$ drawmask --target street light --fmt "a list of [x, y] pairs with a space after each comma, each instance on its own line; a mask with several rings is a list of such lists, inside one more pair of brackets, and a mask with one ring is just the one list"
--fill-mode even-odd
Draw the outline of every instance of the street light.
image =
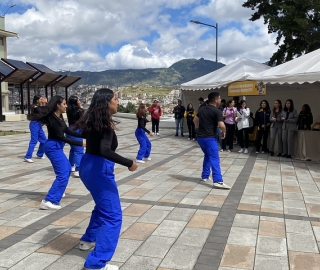
[[215, 26], [213, 25], [208, 24], [200, 22], [201, 21], [193, 20], [189, 21], [196, 24], [200, 24], [215, 28], [216, 30], [216, 71], [218, 68], [218, 58], [217, 60], [218, 56], [217, 58], [218, 54], [218, 24], [217, 22]]
[[13, 5], [12, 5], [9, 7], [8, 8], [6, 11], [1, 17], [3, 17], [7, 14], [8, 10], [16, 6], [16, 4], [15, 4]]

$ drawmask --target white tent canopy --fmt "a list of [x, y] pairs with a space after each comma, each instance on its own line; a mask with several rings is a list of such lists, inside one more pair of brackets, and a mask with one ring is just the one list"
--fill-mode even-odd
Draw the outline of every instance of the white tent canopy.
[[265, 83], [269, 83], [273, 84], [277, 83], [282, 84], [286, 83], [290, 84], [297, 83], [301, 84], [306, 82], [313, 83], [320, 80], [320, 49], [314, 51], [297, 58], [285, 63], [262, 72], [253, 74], [246, 79], [250, 80], [261, 81]]
[[241, 81], [248, 80], [248, 76], [270, 69], [270, 67], [266, 65], [255, 62], [246, 58], [242, 58], [234, 62], [215, 71], [193, 80], [182, 84], [180, 89], [187, 90], [201, 90], [218, 88], [226, 86], [230, 83], [237, 81]]

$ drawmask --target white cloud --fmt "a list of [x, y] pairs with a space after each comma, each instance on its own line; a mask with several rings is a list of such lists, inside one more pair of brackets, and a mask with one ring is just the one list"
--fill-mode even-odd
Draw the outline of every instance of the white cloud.
[[[82, 0], [15, 0], [17, 6], [26, 8], [24, 12], [7, 14], [6, 19], [6, 30], [19, 33], [20, 39], [10, 38], [8, 42], [8, 57], [25, 61], [42, 63], [53, 69], [78, 70], [101, 70], [113, 68], [135, 68], [168, 67], [173, 63], [184, 58], [198, 58], [202, 57], [215, 61], [215, 31], [211, 28], [190, 23], [190, 19], [215, 19], [219, 24], [219, 53], [218, 58], [220, 62], [229, 63], [243, 56], [262, 62], [267, 61], [275, 50], [273, 35], [268, 35], [266, 26], [260, 21], [254, 23], [248, 20], [252, 11], [241, 6], [242, 2], [238, 0], [209, 0], [204, 5], [202, 0], [156, 0], [152, 1], [138, 0], [120, 0], [114, 1], [96, 0], [92, 1]], [[168, 9], [178, 9], [179, 13], [167, 13]], [[186, 9], [179, 10], [182, 6]]]

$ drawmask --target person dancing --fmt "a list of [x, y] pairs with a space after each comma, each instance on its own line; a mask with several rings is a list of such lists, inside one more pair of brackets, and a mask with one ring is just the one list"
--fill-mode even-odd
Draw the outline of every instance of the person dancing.
[[[37, 158], [41, 159], [44, 158], [44, 143], [45, 143], [47, 139], [44, 132], [42, 128], [42, 124], [40, 122], [32, 120], [29, 125], [30, 132], [31, 136], [28, 149], [26, 154], [24, 158], [24, 161], [29, 163], [33, 163], [32, 156], [35, 147], [38, 142], [40, 142], [40, 144], [38, 150], [36, 154]], [[37, 95], [35, 95], [33, 99], [32, 111], [31, 120], [33, 116], [34, 115], [39, 114], [42, 108], [41, 105], [42, 97]]]
[[117, 266], [108, 264], [114, 253], [119, 239], [122, 220], [122, 214], [119, 195], [114, 173], [114, 168], [115, 162], [129, 168], [129, 171], [135, 171], [138, 165], [133, 161], [119, 155], [115, 151], [118, 146], [118, 142], [115, 130], [115, 122], [111, 116], [117, 112], [118, 103], [117, 98], [111, 89], [103, 88], [96, 91], [93, 97], [89, 108], [78, 122], [76, 127], [81, 129], [86, 141], [86, 151], [80, 163], [80, 177], [82, 181], [91, 194], [95, 203], [95, 207], [92, 213], [89, 225], [84, 235], [81, 237], [79, 246], [80, 250], [87, 250], [95, 246], [95, 248], [88, 255], [84, 265], [87, 269], [114, 270], [118, 270]]
[[53, 167], [56, 177], [44, 200], [43, 199], [40, 205], [40, 209], [44, 210], [51, 209], [57, 210], [61, 208], [60, 201], [63, 196], [68, 183], [71, 172], [71, 166], [63, 150], [65, 143], [72, 145], [84, 146], [84, 142], [72, 140], [65, 137], [64, 133], [77, 137], [81, 137], [81, 134], [71, 130], [67, 126], [63, 118], [62, 114], [66, 112], [67, 105], [65, 99], [58, 95], [51, 98], [47, 106], [45, 106], [39, 114], [34, 116], [34, 120], [46, 125], [48, 130], [48, 140], [45, 142], [44, 149], [46, 155], [49, 159]]
[[137, 111], [136, 115], [138, 119], [138, 124], [137, 128], [135, 132], [135, 135], [139, 143], [140, 147], [137, 155], [136, 162], [139, 163], [145, 163], [144, 159], [145, 160], [151, 160], [150, 156], [151, 148], [151, 143], [145, 133], [148, 133], [151, 137], [154, 134], [147, 129], [146, 128], [146, 123], [149, 122], [146, 117], [147, 109], [145, 105], [146, 104], [140, 104]]
[[[82, 117], [84, 110], [80, 107], [81, 103], [78, 97], [73, 95], [74, 96], [70, 96], [68, 100], [67, 115], [68, 120], [69, 128], [79, 133], [80, 133], [80, 130], [76, 130], [75, 127], [75, 123]], [[79, 177], [79, 168], [80, 162], [84, 154], [84, 146], [70, 145], [71, 148], [69, 154], [69, 161], [72, 168], [72, 172], [74, 169], [74, 177]], [[80, 141], [82, 142], [83, 138], [78, 138], [67, 134], [66, 136], [69, 138], [73, 140]]]

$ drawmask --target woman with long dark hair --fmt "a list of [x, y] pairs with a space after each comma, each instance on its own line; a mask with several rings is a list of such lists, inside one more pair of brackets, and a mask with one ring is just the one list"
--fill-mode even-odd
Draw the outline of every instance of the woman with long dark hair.
[[313, 117], [310, 106], [308, 104], [304, 104], [299, 114], [298, 121], [298, 130], [311, 130], [311, 126], [313, 122]]
[[118, 191], [114, 173], [114, 168], [115, 162], [129, 168], [129, 171], [135, 171], [138, 165], [133, 161], [123, 157], [115, 152], [118, 145], [117, 137], [115, 131], [116, 122], [112, 119], [112, 115], [117, 112], [118, 103], [117, 98], [111, 89], [104, 88], [96, 91], [92, 99], [90, 106], [81, 119], [77, 123], [77, 128], [81, 129], [86, 141], [86, 152], [83, 157], [80, 164], [80, 178], [93, 197], [95, 205], [88, 227], [85, 233], [81, 238], [79, 248], [82, 250], [88, 250], [94, 246], [94, 250], [89, 253], [84, 266], [88, 269], [99, 269], [118, 270], [117, 266], [107, 264], [111, 259], [115, 251], [119, 239], [122, 220], [122, 213]]
[[184, 117], [185, 116], [187, 120], [187, 123], [189, 134], [188, 140], [195, 140], [195, 125], [193, 121], [195, 116], [196, 116], [196, 112], [194, 108], [193, 107], [192, 103], [189, 103], [186, 109]]
[[[227, 103], [227, 107], [225, 108], [224, 109], [222, 113], [224, 118], [224, 122], [226, 127], [226, 138], [225, 136], [226, 143], [229, 147], [228, 153], [229, 151], [230, 153], [233, 149], [233, 141], [235, 130], [235, 119], [237, 116], [237, 109], [233, 106], [235, 105], [235, 101], [233, 100], [229, 100]], [[227, 149], [223, 148], [220, 150], [223, 151]]]
[[282, 128], [282, 132], [283, 152], [283, 157], [290, 158], [291, 158], [292, 152], [293, 140], [293, 136], [294, 132], [297, 128], [298, 112], [294, 109], [294, 105], [292, 99], [288, 99], [285, 104], [284, 110], [283, 111], [281, 115], [281, 120], [283, 121]]
[[48, 209], [52, 209], [56, 210], [61, 208], [60, 201], [63, 196], [68, 183], [71, 171], [71, 166], [63, 150], [65, 143], [83, 146], [83, 142], [72, 140], [66, 137], [65, 138], [65, 133], [76, 137], [81, 137], [81, 134], [71, 130], [67, 127], [62, 114], [66, 112], [67, 105], [66, 100], [62, 97], [57, 95], [51, 98], [47, 106], [44, 107], [39, 114], [33, 116], [34, 120], [38, 121], [47, 126], [48, 134], [48, 138], [44, 146], [44, 150], [46, 155], [49, 159], [53, 167], [56, 177], [44, 200], [43, 199], [40, 205], [40, 209], [46, 210]]
[[282, 109], [282, 104], [281, 100], [275, 100], [273, 109], [272, 109], [270, 117], [271, 124], [270, 129], [270, 155], [274, 157], [274, 149], [276, 136], [277, 136], [278, 142], [278, 157], [282, 156], [282, 129], [282, 125], [283, 121], [281, 119]]
[[137, 113], [136, 111], [136, 116], [138, 120], [138, 125], [135, 132], [135, 135], [140, 146], [137, 154], [136, 161], [138, 163], [145, 163], [145, 160], [151, 160], [150, 156], [151, 148], [151, 143], [147, 136], [146, 137], [146, 133], [150, 135], [151, 137], [154, 134], [147, 129], [146, 128], [146, 123], [149, 122], [146, 117], [147, 109], [145, 105], [141, 103], [138, 108]]
[[[79, 133], [80, 133], [80, 130], [76, 130], [75, 125], [78, 120], [82, 117], [84, 110], [80, 107], [81, 103], [78, 97], [73, 95], [74, 96], [70, 96], [68, 100], [67, 115], [68, 120], [69, 128]], [[74, 171], [74, 177], [79, 177], [79, 168], [82, 157], [84, 154], [84, 146], [70, 145], [71, 148], [69, 154], [69, 161], [72, 168], [72, 171]], [[78, 138], [67, 134], [66, 136], [71, 139], [73, 140], [80, 141], [82, 142], [83, 138]]]
[[[29, 163], [33, 163], [32, 157], [34, 150], [35, 147], [38, 142], [40, 143], [38, 150], [36, 154], [37, 158], [41, 159], [44, 158], [44, 142], [45, 144], [47, 138], [46, 137], [44, 132], [42, 128], [42, 124], [38, 121], [31, 120], [29, 125], [29, 126], [31, 137], [26, 155], [25, 154], [24, 161], [25, 161]], [[40, 113], [41, 109], [42, 109], [41, 104], [42, 97], [37, 95], [35, 95], [33, 99], [33, 102], [31, 110], [32, 112], [31, 119], [35, 115]]]
[[255, 124], [258, 128], [256, 142], [256, 153], [260, 153], [261, 143], [261, 139], [263, 139], [262, 149], [262, 153], [268, 152], [267, 145], [268, 137], [270, 129], [270, 113], [271, 113], [269, 104], [267, 100], [263, 100], [260, 102], [260, 106], [255, 115]]

